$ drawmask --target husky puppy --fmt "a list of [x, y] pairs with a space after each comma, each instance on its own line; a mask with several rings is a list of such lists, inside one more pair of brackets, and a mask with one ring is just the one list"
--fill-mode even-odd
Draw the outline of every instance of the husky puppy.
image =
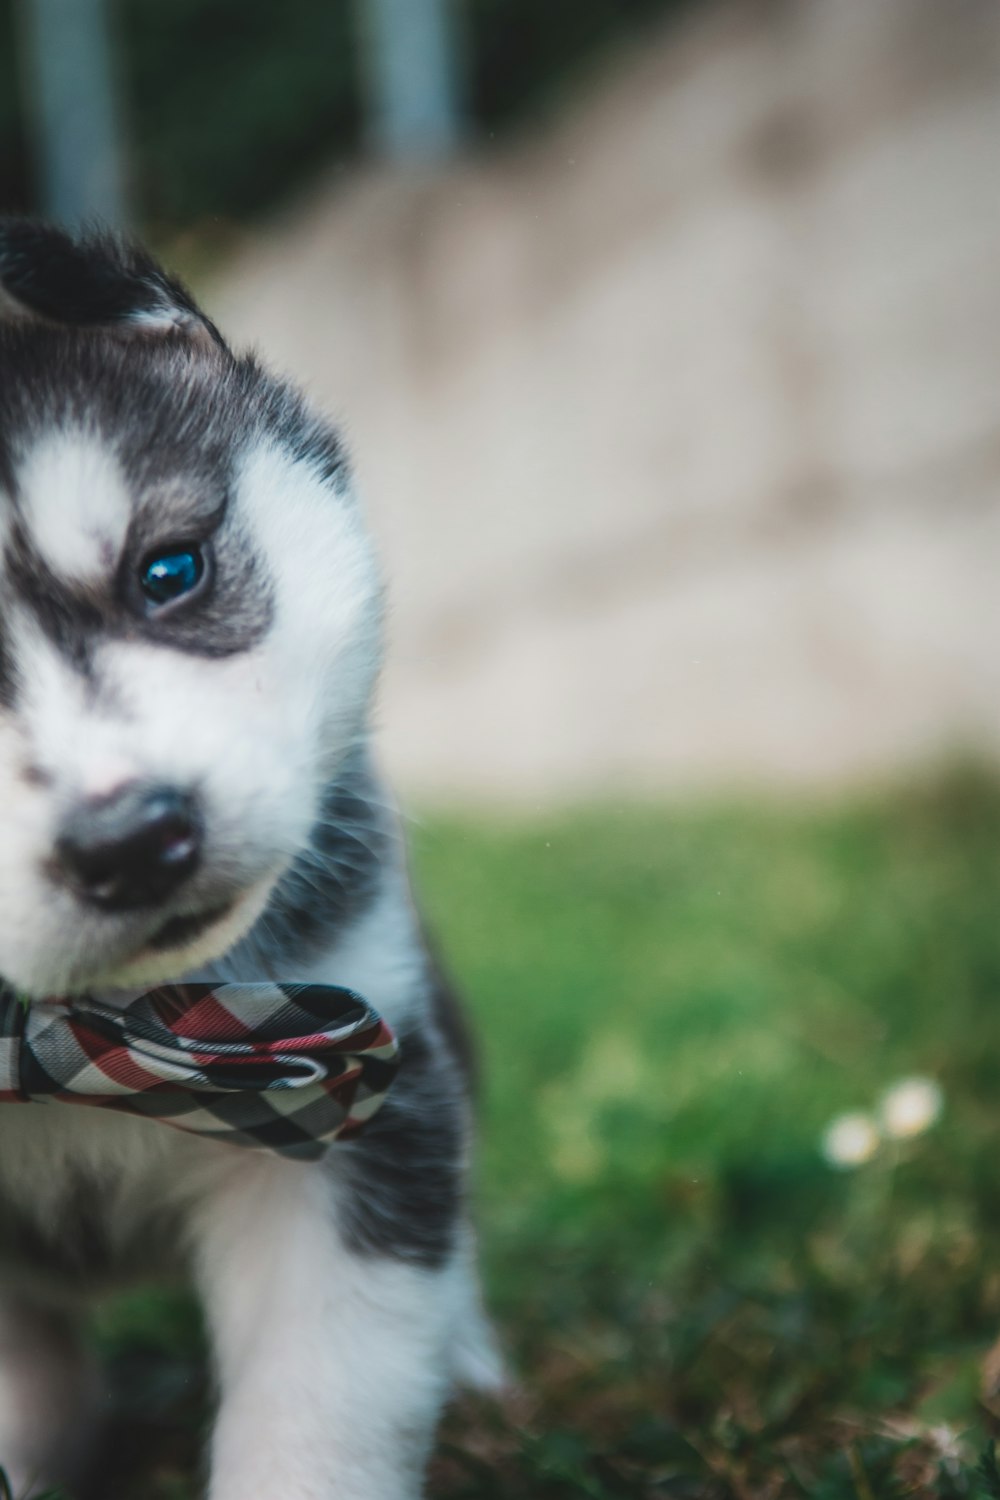
[[[363, 1132], [310, 1165], [181, 1132], [155, 1120], [61, 1103], [0, 1103], [0, 1464], [23, 1490], [73, 1476], [100, 1416], [100, 1385], [74, 1337], [80, 1301], [124, 1279], [178, 1266], [190, 1274], [204, 1304], [219, 1390], [207, 1492], [211, 1500], [410, 1500], [418, 1495], [439, 1409], [456, 1377], [491, 1384], [498, 1371], [479, 1309], [462, 1189], [470, 1118], [462, 1027], [427, 949], [410, 895], [399, 828], [368, 756], [369, 711], [380, 655], [381, 584], [338, 434], [252, 357], [234, 354], [182, 287], [139, 250], [99, 235], [75, 240], [50, 227], [10, 219], [0, 226], [0, 977], [27, 1001], [84, 994], [113, 996], [169, 981], [301, 981], [353, 988], [395, 1029], [403, 1062], [385, 1102]], [[141, 830], [168, 821], [170, 859]]]

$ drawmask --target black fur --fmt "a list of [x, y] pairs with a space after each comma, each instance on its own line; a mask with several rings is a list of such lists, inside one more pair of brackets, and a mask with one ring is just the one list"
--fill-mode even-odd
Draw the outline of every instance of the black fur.
[[430, 981], [430, 1010], [435, 1024], [440, 1031], [451, 1055], [457, 1062], [471, 1093], [475, 1095], [478, 1089], [479, 1077], [478, 1061], [465, 1012], [459, 997], [440, 960], [435, 945], [424, 927], [424, 940], [427, 952]]
[[33, 314], [55, 323], [90, 327], [123, 325], [140, 315], [175, 310], [184, 323], [204, 329], [217, 344], [223, 344], [219, 331], [199, 310], [182, 284], [164, 273], [161, 267], [140, 247], [107, 234], [90, 234], [75, 239], [59, 228], [35, 220], [0, 218], [0, 283], [15, 301]]
[[328, 788], [308, 844], [276, 886], [262, 916], [248, 941], [258, 947], [257, 965], [279, 977], [290, 972], [289, 965], [308, 962], [333, 943], [335, 937], [363, 915], [379, 890], [382, 868], [392, 840], [384, 816], [374, 802], [374, 778], [363, 755], [357, 753]]
[[19, 682], [16, 666], [5, 639], [1, 619], [0, 621], [0, 709], [11, 709], [16, 705]]
[[468, 1128], [468, 1107], [462, 1070], [439, 1036], [415, 1027], [400, 1034], [401, 1066], [386, 1100], [355, 1142], [341, 1142], [329, 1160], [337, 1178], [341, 1233], [352, 1252], [403, 1259], [430, 1270], [440, 1269], [455, 1249], [464, 1189], [464, 1145]]

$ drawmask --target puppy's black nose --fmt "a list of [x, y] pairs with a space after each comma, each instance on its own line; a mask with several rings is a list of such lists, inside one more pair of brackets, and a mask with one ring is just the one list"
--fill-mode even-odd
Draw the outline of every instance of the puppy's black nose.
[[155, 904], [173, 892], [198, 866], [203, 831], [196, 801], [192, 795], [171, 787], [151, 787], [133, 783], [111, 797], [84, 804], [71, 815], [56, 842], [56, 856], [61, 875], [82, 899], [105, 910], [120, 911]]

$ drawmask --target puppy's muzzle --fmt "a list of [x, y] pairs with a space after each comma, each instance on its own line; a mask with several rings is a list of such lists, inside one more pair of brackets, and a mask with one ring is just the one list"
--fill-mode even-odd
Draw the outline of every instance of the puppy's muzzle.
[[107, 911], [118, 912], [158, 904], [172, 894], [198, 868], [204, 827], [194, 795], [170, 786], [153, 786], [131, 783], [107, 798], [87, 801], [72, 812], [56, 842], [55, 872], [83, 901]]

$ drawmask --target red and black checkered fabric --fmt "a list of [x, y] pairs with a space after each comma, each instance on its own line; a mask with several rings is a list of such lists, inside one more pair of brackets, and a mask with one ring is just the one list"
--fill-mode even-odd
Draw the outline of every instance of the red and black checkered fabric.
[[0, 985], [0, 1103], [75, 1103], [127, 1111], [225, 1142], [270, 1151], [302, 1161], [319, 1158], [333, 1140], [356, 1134], [381, 1104], [398, 1066], [397, 1043], [390, 1028], [356, 993], [335, 986], [300, 984], [169, 985], [149, 991], [120, 1008], [88, 996], [23, 1003], [9, 988]]

